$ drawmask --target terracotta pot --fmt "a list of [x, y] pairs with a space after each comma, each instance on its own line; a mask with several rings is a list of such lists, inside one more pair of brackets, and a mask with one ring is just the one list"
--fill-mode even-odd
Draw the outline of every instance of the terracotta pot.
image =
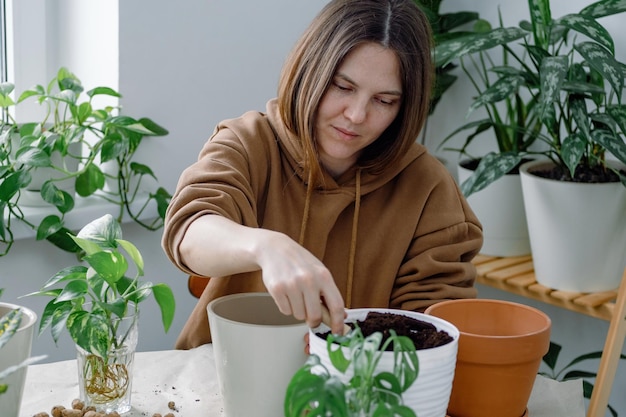
[[[353, 322], [364, 319], [370, 311], [400, 314], [433, 324], [437, 329], [447, 332], [453, 339], [450, 343], [433, 348], [416, 350], [419, 360], [419, 374], [413, 385], [403, 393], [403, 404], [414, 410], [419, 417], [443, 417], [449, 401], [454, 373], [459, 336], [459, 331], [455, 326], [445, 320], [417, 312], [394, 309], [383, 309], [371, 308], [369, 309], [348, 309], [346, 322]], [[310, 330], [309, 334], [310, 346], [310, 352], [319, 356], [322, 364], [346, 382], [352, 377], [351, 370], [343, 374], [334, 368], [328, 356], [326, 339], [319, 337], [316, 333], [324, 333], [330, 329], [323, 323], [320, 327]], [[380, 370], [393, 371], [394, 352], [384, 352], [378, 366]]]
[[456, 369], [448, 411], [450, 417], [483, 417], [487, 416], [510, 417], [520, 417], [524, 415], [542, 358], [548, 351], [550, 340], [551, 320], [546, 314], [537, 309], [524, 305], [506, 301], [482, 299], [464, 299], [440, 302], [428, 308], [426, 313], [449, 321], [459, 329], [460, 335]]

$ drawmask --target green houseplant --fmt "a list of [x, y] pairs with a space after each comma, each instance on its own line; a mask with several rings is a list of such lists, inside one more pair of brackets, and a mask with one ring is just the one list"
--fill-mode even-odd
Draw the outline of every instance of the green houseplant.
[[[120, 107], [106, 103], [118, 99], [122, 96], [110, 87], [97, 87], [85, 92], [80, 80], [66, 68], [61, 68], [47, 86], [38, 85], [24, 91], [14, 100], [14, 84], [0, 83], [0, 105], [6, 117], [0, 122], [0, 256], [8, 253], [14, 241], [14, 227], [25, 225], [36, 232], [36, 239], [46, 239], [61, 249], [78, 253], [79, 247], [69, 237], [65, 221], [75, 207], [78, 198], [97, 198], [116, 205], [119, 209], [116, 217], [120, 220], [125, 215], [152, 231], [160, 228], [170, 196], [168, 192], [159, 186], [153, 191], [144, 190], [148, 178], [156, 179], [151, 168], [134, 160], [135, 154], [145, 137], [163, 136], [169, 132], [148, 118], [135, 118], [120, 114]], [[28, 103], [38, 103], [44, 111], [41, 120], [18, 123], [11, 114]], [[33, 199], [50, 214], [33, 223], [26, 211]], [[143, 221], [142, 217], [151, 202], [156, 203], [156, 212], [148, 216], [157, 220]]]
[[28, 295], [52, 296], [52, 300], [45, 306], [40, 322], [39, 333], [50, 327], [53, 339], [57, 341], [62, 331], [66, 329], [77, 346], [79, 363], [79, 384], [82, 398], [88, 403], [109, 412], [115, 410], [121, 413], [130, 409], [133, 355], [137, 340], [137, 323], [140, 303], [153, 295], [160, 308], [164, 330], [168, 330], [173, 320], [175, 308], [174, 296], [169, 286], [163, 283], [155, 284], [142, 280], [144, 263], [141, 254], [135, 245], [123, 239], [120, 225], [112, 215], [108, 214], [86, 225], [77, 235], [70, 238], [84, 251], [83, 264], [67, 267], [53, 275], [44, 285], [41, 290]]
[[[532, 120], [540, 120], [541, 128], [536, 137], [536, 148], [519, 154], [517, 158], [525, 156], [538, 159], [519, 166], [525, 213], [527, 218], [530, 244], [537, 281], [545, 286], [566, 291], [587, 292], [611, 290], [617, 287], [624, 269], [623, 258], [626, 243], [626, 225], [623, 221], [623, 214], [626, 209], [626, 172], [623, 167], [626, 162], [626, 108], [622, 102], [626, 65], [615, 58], [613, 38], [597, 19], [626, 12], [626, 4], [621, 1], [603, 0], [595, 2], [579, 11], [559, 18], [552, 18], [549, 0], [529, 0], [530, 22], [522, 21], [518, 27], [503, 27], [438, 46], [438, 58], [444, 61], [489, 50], [499, 46], [507, 49], [509, 64], [491, 69], [496, 77], [492, 85], [499, 87], [500, 94], [488, 89], [481, 92], [475, 102], [477, 106], [502, 104], [503, 99], [520, 92], [528, 105], [526, 115]], [[510, 166], [505, 159], [511, 155], [495, 153], [484, 159], [468, 181], [477, 189], [485, 187], [508, 172]]]
[[[415, 0], [415, 2], [426, 15], [430, 24], [435, 45], [445, 41], [461, 37], [469, 34], [479, 29], [484, 22], [476, 11], [461, 11], [446, 13], [441, 13], [441, 5], [444, 0]], [[436, 75], [430, 102], [429, 115], [432, 115], [441, 99], [447, 90], [457, 81], [458, 76], [453, 73], [457, 67], [456, 63], [448, 61], [436, 66], [435, 71]], [[425, 145], [428, 130], [425, 124], [419, 143]]]
[[[603, 352], [599, 351], [590, 352], [576, 357], [561, 368], [557, 369], [557, 365], [560, 354], [562, 350], [562, 346], [554, 342], [550, 342], [549, 350], [543, 358], [543, 362], [549, 370], [540, 372], [540, 374], [549, 378], [560, 381], [564, 381], [583, 378], [583, 394], [585, 398], [590, 399], [595, 385], [588, 379], [597, 377], [597, 372], [593, 372], [580, 369], [575, 369], [574, 367], [584, 362], [601, 359]], [[613, 417], [618, 417], [617, 410], [609, 404], [608, 409]], [[620, 354], [620, 360], [626, 360], [626, 355]]]
[[[436, 45], [437, 65], [457, 59], [477, 59], [483, 78], [490, 80], [482, 86], [475, 84], [478, 94], [469, 111], [482, 107], [493, 111], [502, 103], [510, 119], [503, 119], [494, 111], [487, 119], [465, 125], [455, 131], [475, 129], [467, 139], [461, 151], [482, 131], [492, 128], [497, 132], [508, 132], [526, 140], [517, 143], [517, 149], [501, 149], [484, 160], [464, 187], [464, 193], [468, 195], [487, 186], [510, 170], [525, 156], [545, 156], [554, 162], [559, 175], [565, 180], [576, 181], [590, 171], [597, 171], [619, 180], [626, 186], [626, 176], [606, 163], [606, 152], [612, 153], [621, 163], [626, 163], [626, 110], [621, 102], [625, 73], [624, 64], [616, 60], [614, 53], [614, 43], [609, 33], [596, 19], [626, 12], [626, 3], [609, 0], [598, 1], [579, 11], [556, 19], [551, 16], [550, 0], [528, 0], [531, 22], [522, 21], [518, 27], [502, 27]], [[496, 65], [484, 55], [497, 46], [504, 50], [505, 59], [502, 65]], [[526, 146], [529, 140], [536, 140], [543, 146], [534, 152]]]
[[[344, 373], [350, 369], [353, 373], [349, 381], [345, 383], [321, 364], [319, 356], [311, 354], [304, 365], [296, 372], [288, 386], [285, 399], [285, 417], [321, 416], [332, 415], [338, 417], [363, 416], [381, 417], [386, 416], [416, 417], [416, 412], [402, 404], [402, 393], [416, 380], [419, 370], [419, 361], [412, 340], [405, 336], [399, 336], [391, 329], [391, 336], [383, 342], [383, 334], [378, 332], [365, 337], [358, 327], [344, 336], [330, 335], [327, 340], [327, 349], [333, 366]], [[394, 372], [376, 372], [376, 367], [381, 358], [383, 352], [389, 345], [393, 345], [394, 355]], [[341, 348], [348, 348], [346, 352]]]

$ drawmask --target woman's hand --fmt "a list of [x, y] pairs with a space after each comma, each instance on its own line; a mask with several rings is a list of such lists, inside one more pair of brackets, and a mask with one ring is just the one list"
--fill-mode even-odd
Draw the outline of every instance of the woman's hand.
[[329, 270], [314, 255], [287, 236], [278, 232], [263, 231], [269, 233], [265, 236], [267, 240], [260, 249], [258, 259], [262, 272], [264, 284], [274, 299], [279, 309], [283, 314], [292, 315], [297, 319], [306, 321], [309, 327], [317, 327], [322, 321], [322, 303], [326, 306], [330, 314], [330, 326], [333, 333], [341, 333], [346, 314], [343, 299]]
[[343, 299], [330, 272], [321, 261], [306, 249], [285, 234], [260, 228], [253, 228], [244, 226], [218, 215], [205, 215], [195, 220], [187, 230], [180, 246], [180, 251], [183, 262], [191, 269], [199, 274], [216, 277], [261, 270], [264, 284], [283, 314], [292, 315], [299, 320], [305, 320], [310, 327], [317, 327], [322, 321], [322, 302], [328, 309], [331, 317], [330, 326], [333, 333], [340, 333], [343, 328], [343, 321], [346, 316]]

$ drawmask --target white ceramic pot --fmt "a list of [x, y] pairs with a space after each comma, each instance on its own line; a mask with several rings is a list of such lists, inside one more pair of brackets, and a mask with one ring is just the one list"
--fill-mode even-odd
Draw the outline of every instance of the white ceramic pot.
[[[483, 245], [481, 250], [482, 254], [494, 256], [522, 256], [531, 254], [530, 243], [521, 185], [520, 176], [516, 174], [507, 174], [483, 189], [467, 197], [468, 202], [483, 226]], [[473, 171], [462, 166], [463, 161], [456, 166], [460, 185], [472, 175]]]
[[[446, 332], [454, 339], [449, 344], [433, 348], [417, 350], [419, 362], [419, 373], [415, 382], [403, 395], [404, 404], [414, 410], [419, 417], [445, 417], [450, 397], [455, 370], [459, 336], [459, 330], [452, 324], [440, 318], [410, 311], [391, 309], [381, 309], [374, 308], [370, 309], [348, 309], [346, 322], [353, 322], [364, 319], [370, 311], [383, 312], [405, 315], [425, 322], [432, 323], [438, 329]], [[335, 370], [327, 354], [327, 343], [325, 339], [317, 336], [317, 333], [325, 333], [330, 329], [323, 323], [320, 327], [310, 330], [310, 352], [319, 356], [322, 364], [346, 382], [351, 378], [349, 372], [343, 374]], [[384, 352], [379, 364], [380, 370], [393, 371], [393, 352]]]
[[[33, 337], [37, 316], [33, 311], [22, 306], [0, 302], [0, 317], [5, 315], [17, 308], [22, 309], [22, 320], [19, 328], [7, 344], [0, 348], [0, 370], [4, 370], [11, 366], [15, 366], [23, 362], [30, 357]], [[21, 403], [27, 369], [23, 368], [8, 376], [3, 382], [9, 385], [7, 392], [0, 395], [0, 414], [4, 417], [18, 417]]]
[[207, 307], [217, 371], [218, 381], [223, 399], [225, 417], [275, 417], [283, 415], [284, 401], [287, 387], [294, 374], [306, 361], [304, 337], [308, 329], [306, 323], [280, 313], [272, 297], [266, 293], [244, 293], [225, 296], [212, 301]]
[[543, 165], [551, 165], [549, 161], [525, 163], [521, 168], [520, 173], [536, 278], [539, 283], [558, 290], [581, 292], [596, 292], [612, 290], [619, 286], [626, 264], [626, 188], [620, 183], [578, 183], [550, 180], [531, 174], [532, 170]]

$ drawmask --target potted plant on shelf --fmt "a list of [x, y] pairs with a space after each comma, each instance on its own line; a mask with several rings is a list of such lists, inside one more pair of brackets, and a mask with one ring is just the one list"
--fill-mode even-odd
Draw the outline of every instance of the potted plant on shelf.
[[[108, 214], [86, 225], [76, 236], [70, 236], [84, 252], [83, 264], [67, 267], [53, 275], [40, 290], [28, 295], [41, 295], [54, 297], [44, 309], [40, 322], [39, 333], [50, 327], [55, 343], [65, 327], [77, 347], [80, 397], [89, 405], [93, 405], [102, 411], [123, 413], [130, 409], [133, 358], [137, 342], [138, 332], [139, 304], [153, 295], [160, 308], [162, 322], [166, 333], [173, 321], [175, 306], [174, 296], [169, 286], [163, 283], [156, 284], [139, 280], [143, 273], [143, 258], [134, 244], [123, 239], [120, 225], [112, 215]], [[125, 275], [134, 272], [134, 278]]]
[[[483, 254], [497, 256], [522, 256], [531, 253], [518, 169], [525, 155], [534, 142], [542, 124], [533, 113], [534, 99], [524, 100], [522, 77], [519, 70], [510, 65], [510, 56], [515, 54], [507, 44], [525, 36], [523, 30], [499, 28], [492, 32], [490, 23], [482, 24], [483, 32], [493, 34], [482, 47], [491, 48], [498, 46], [497, 52], [501, 53], [501, 63], [497, 62], [488, 49], [456, 55], [465, 76], [478, 94], [471, 104], [466, 117], [479, 109], [484, 109], [485, 118], [467, 122], [445, 137], [439, 146], [443, 146], [459, 133], [469, 131], [468, 135], [460, 148], [445, 148], [457, 152], [463, 157], [457, 164], [457, 171], [462, 192], [483, 224], [484, 242], [481, 250]], [[495, 150], [480, 157], [472, 155], [469, 149], [476, 139], [487, 136], [494, 139]], [[484, 170], [484, 166], [494, 166], [499, 170], [498, 181], [485, 189], [495, 178], [492, 173]], [[449, 41], [436, 51], [436, 56], [449, 57]], [[475, 39], [485, 39], [482, 35], [476, 34]]]
[[[33, 311], [24, 307], [0, 301], [0, 408], [4, 417], [18, 417], [20, 408], [26, 375], [26, 367], [44, 358], [46, 356], [30, 357], [33, 335], [37, 317]], [[4, 291], [0, 287], [0, 297]]]
[[[23, 225], [36, 232], [36, 239], [46, 239], [63, 250], [76, 252], [80, 249], [69, 236], [65, 220], [79, 204], [87, 199], [97, 199], [117, 206], [119, 211], [116, 215], [119, 221], [126, 215], [139, 224], [151, 230], [160, 228], [171, 195], [161, 187], [149, 191], [145, 184], [149, 178], [157, 180], [151, 168], [133, 159], [144, 138], [167, 135], [168, 131], [148, 118], [134, 118], [120, 113], [120, 106], [108, 102], [116, 102], [122, 96], [110, 87], [97, 87], [85, 92], [80, 80], [66, 68], [61, 68], [47, 86], [38, 85], [21, 93], [16, 100], [12, 99], [14, 84], [0, 83], [0, 106], [6, 116], [0, 123], [0, 256], [7, 254], [14, 242], [14, 229]], [[44, 111], [41, 120], [19, 123], [12, 115], [21, 107], [33, 102], [38, 103]], [[40, 209], [34, 212], [31, 206], [36, 206]], [[146, 217], [157, 220], [143, 221]], [[152, 207], [149, 203], [155, 203], [156, 210]]]
[[[451, 392], [459, 337], [458, 329], [453, 325], [439, 318], [416, 312], [392, 309], [348, 309], [347, 314], [347, 323], [353, 330], [338, 338], [330, 334], [328, 326], [324, 324], [309, 331], [310, 352], [312, 357], [294, 377], [287, 391], [285, 415], [300, 417], [305, 410], [313, 409], [317, 415], [323, 415], [323, 406], [334, 415], [392, 416], [416, 414], [420, 417], [433, 417], [445, 414]], [[338, 410], [348, 411], [353, 414], [334, 414]]]
[[[528, 95], [533, 117], [541, 122], [542, 129], [537, 136], [537, 149], [524, 151], [523, 156], [537, 157], [540, 161], [526, 163], [520, 168], [524, 206], [529, 229], [529, 236], [537, 280], [544, 285], [558, 289], [583, 292], [609, 290], [617, 287], [624, 268], [624, 254], [626, 250], [626, 223], [622, 220], [626, 207], [626, 175], [623, 170], [626, 159], [626, 109], [621, 101], [625, 75], [624, 64], [615, 58], [613, 39], [597, 19], [626, 12], [625, 3], [606, 0], [598, 1], [575, 13], [556, 19], [552, 17], [549, 0], [529, 0], [531, 22], [521, 22], [519, 28], [500, 28], [456, 42], [438, 46], [438, 57], [446, 60], [504, 45], [511, 50], [511, 63], [503, 68], [493, 68], [498, 78], [493, 85], [500, 82], [503, 88], [511, 74], [519, 74], [515, 81]], [[507, 155], [495, 154], [472, 174], [485, 186], [505, 174], [507, 165], [503, 161]], [[503, 98], [482, 94], [477, 100], [482, 103], [499, 103]], [[554, 218], [544, 219], [535, 214], [535, 207], [544, 206]], [[505, 33], [523, 33], [523, 37], [511, 40], [501, 37]], [[530, 183], [547, 185], [550, 189], [538, 191], [532, 188]], [[590, 172], [601, 174], [592, 180], [603, 184], [589, 184]], [[545, 207], [550, 202], [566, 203], [565, 207]], [[543, 177], [538, 178], [536, 164], [542, 164]], [[582, 189], [590, 189], [591, 195], [580, 195]], [[597, 194], [607, 188], [612, 189], [605, 195]], [[567, 224], [560, 224], [561, 220], [572, 220]], [[578, 249], [569, 245], [582, 244]], [[566, 190], [574, 194], [559, 194]], [[538, 237], [537, 232], [547, 233]], [[562, 276], [567, 282], [559, 281]], [[562, 237], [563, 241], [553, 240]]]

